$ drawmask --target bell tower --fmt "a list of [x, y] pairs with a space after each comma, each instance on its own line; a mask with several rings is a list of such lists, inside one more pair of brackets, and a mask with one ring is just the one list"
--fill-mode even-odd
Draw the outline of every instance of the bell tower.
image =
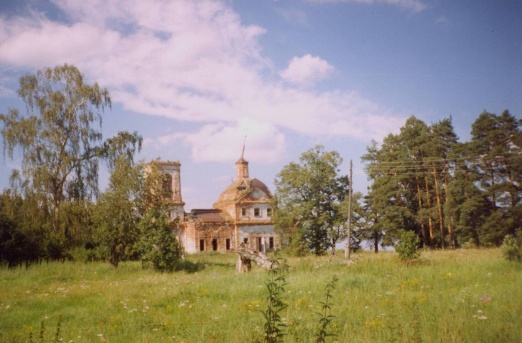
[[185, 204], [182, 200], [181, 190], [180, 163], [173, 161], [159, 161], [158, 164], [160, 171], [163, 175], [163, 189], [165, 192], [165, 196], [168, 197], [171, 202], [171, 218], [179, 217], [183, 220], [184, 212], [184, 204]]

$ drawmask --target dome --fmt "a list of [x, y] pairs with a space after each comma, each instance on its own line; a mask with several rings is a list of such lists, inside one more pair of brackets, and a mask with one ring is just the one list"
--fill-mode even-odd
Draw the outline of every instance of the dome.
[[248, 196], [258, 198], [272, 198], [272, 194], [266, 185], [261, 181], [255, 178], [253, 179], [240, 179], [235, 181], [226, 188], [221, 194], [218, 199], [217, 203], [232, 202], [236, 202]]

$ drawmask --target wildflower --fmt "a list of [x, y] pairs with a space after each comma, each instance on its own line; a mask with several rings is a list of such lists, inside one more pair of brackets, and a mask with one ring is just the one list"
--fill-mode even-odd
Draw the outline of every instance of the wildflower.
[[485, 316], [481, 316], [473, 315], [473, 318], [479, 319], [480, 320], [484, 320], [488, 318]]
[[487, 303], [491, 302], [493, 298], [491, 297], [493, 296], [487, 295], [482, 295], [479, 299], [479, 301], [483, 303]]

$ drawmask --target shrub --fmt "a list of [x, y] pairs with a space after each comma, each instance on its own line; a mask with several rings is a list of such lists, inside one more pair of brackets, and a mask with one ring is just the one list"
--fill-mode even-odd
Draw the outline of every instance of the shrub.
[[417, 259], [420, 257], [420, 252], [418, 249], [419, 245], [419, 241], [418, 237], [414, 232], [410, 231], [403, 231], [400, 237], [400, 240], [398, 244], [396, 244], [395, 249], [398, 254], [400, 259], [404, 261], [409, 261]]
[[502, 244], [501, 247], [503, 255], [507, 260], [513, 261], [517, 261], [521, 259], [521, 254], [522, 256], [521, 249], [522, 251], [520, 242], [518, 242], [516, 238], [511, 235], [507, 235], [504, 239]]
[[462, 248], [465, 249], [473, 249], [477, 248], [477, 245], [474, 239], [472, 238], [471, 237], [468, 241], [462, 244]]
[[151, 209], [147, 215], [140, 223], [140, 228], [142, 233], [139, 245], [143, 265], [147, 266], [151, 265], [156, 271], [165, 272], [170, 272], [174, 270], [178, 262], [181, 258], [181, 248], [177, 240], [175, 235], [178, 223], [177, 219], [174, 221], [168, 222], [165, 214]]

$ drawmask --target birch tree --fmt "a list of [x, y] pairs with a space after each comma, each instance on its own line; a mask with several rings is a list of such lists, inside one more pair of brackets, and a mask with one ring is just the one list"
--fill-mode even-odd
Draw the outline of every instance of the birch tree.
[[[4, 157], [13, 158], [19, 150], [22, 159], [21, 170], [14, 170], [12, 176], [12, 187], [27, 199], [32, 198], [37, 206], [34, 210], [43, 212], [46, 218], [45, 223], [49, 230], [48, 236], [60, 254], [69, 239], [67, 231], [69, 225], [61, 225], [61, 219], [70, 217], [63, 204], [90, 200], [98, 196], [98, 182], [99, 162], [113, 160], [122, 153], [132, 157], [136, 151], [140, 149], [142, 138], [136, 133], [123, 132], [104, 142], [101, 131], [102, 115], [112, 105], [108, 89], [100, 87], [97, 83], [87, 84], [79, 70], [74, 66], [66, 64], [52, 68], [46, 68], [20, 78], [20, 86], [18, 94], [26, 105], [25, 113], [15, 109], [10, 109], [7, 114], [0, 114], [0, 133], [2, 137]], [[83, 212], [75, 208], [75, 213]]]

